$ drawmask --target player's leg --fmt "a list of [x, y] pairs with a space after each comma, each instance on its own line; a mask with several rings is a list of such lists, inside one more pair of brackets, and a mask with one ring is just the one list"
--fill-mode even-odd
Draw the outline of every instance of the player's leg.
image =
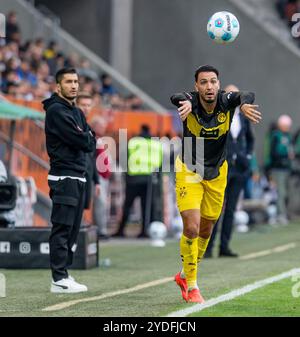
[[227, 163], [226, 160], [220, 168], [220, 172], [218, 177], [214, 179], [207, 181], [204, 180], [202, 183], [205, 189], [201, 206], [201, 218], [199, 234], [198, 249], [198, 263], [200, 263], [204, 255], [208, 245], [214, 226], [217, 222], [221, 214], [223, 206], [224, 201], [224, 197], [227, 181]]
[[182, 261], [182, 271], [175, 276], [176, 283], [180, 286], [182, 293], [182, 297], [186, 300], [188, 300], [188, 289], [197, 289], [197, 267], [198, 245], [198, 237], [200, 222], [200, 210], [203, 193], [203, 186], [201, 186], [199, 179], [194, 172], [188, 171], [184, 165], [183, 166], [181, 171], [177, 170], [176, 175], [176, 195], [177, 205], [183, 221], [183, 231], [180, 242], [180, 253]]
[[205, 219], [207, 218], [201, 217], [199, 233], [198, 240], [198, 257], [197, 259], [198, 265], [201, 261], [206, 251], [215, 225], [217, 221], [218, 220]]
[[[218, 228], [220, 221], [221, 216], [213, 226], [213, 229], [209, 240], [208, 243], [205, 253], [204, 257], [207, 258], [213, 257], [212, 253], [218, 230]], [[199, 232], [199, 237], [201, 236]], [[201, 221], [202, 223], [202, 218]]]
[[188, 289], [197, 288], [197, 267], [198, 245], [198, 236], [200, 224], [200, 213], [198, 209], [192, 209], [181, 212], [183, 223], [183, 233], [181, 237], [180, 244], [180, 253], [182, 260], [183, 270], [187, 283]]

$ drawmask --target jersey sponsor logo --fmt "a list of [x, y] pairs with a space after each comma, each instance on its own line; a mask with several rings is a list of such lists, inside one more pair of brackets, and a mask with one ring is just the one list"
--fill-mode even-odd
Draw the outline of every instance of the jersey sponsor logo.
[[219, 134], [219, 129], [211, 130], [205, 130], [203, 127], [200, 132], [200, 137], [207, 138], [218, 138]]
[[217, 119], [219, 123], [224, 123], [225, 122], [227, 117], [226, 117], [225, 113], [222, 113], [218, 114], [218, 115]]

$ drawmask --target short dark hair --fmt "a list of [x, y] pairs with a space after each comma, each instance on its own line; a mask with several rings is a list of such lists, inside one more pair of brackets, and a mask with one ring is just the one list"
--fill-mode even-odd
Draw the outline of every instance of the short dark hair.
[[198, 67], [196, 71], [195, 72], [195, 80], [197, 83], [199, 73], [204, 72], [214, 72], [217, 76], [218, 78], [219, 76], [219, 71], [214, 67], [210, 65], [203, 65], [199, 67]]
[[88, 92], [79, 92], [79, 94], [78, 94], [76, 99], [77, 101], [77, 102], [82, 99], [93, 99], [92, 95]]
[[63, 68], [58, 71], [57, 72], [55, 76], [56, 82], [56, 83], [60, 83], [62, 79], [65, 74], [77, 74], [76, 70], [75, 68], [71, 68], [67, 67], [69, 68]]

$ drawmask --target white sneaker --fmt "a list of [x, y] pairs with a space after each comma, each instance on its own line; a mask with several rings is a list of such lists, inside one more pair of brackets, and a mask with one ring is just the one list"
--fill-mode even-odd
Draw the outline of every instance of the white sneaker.
[[78, 283], [73, 280], [69, 278], [63, 279], [56, 282], [52, 281], [50, 291], [53, 293], [74, 293], [85, 292], [88, 290], [86, 286]]
[[72, 281], [75, 281], [74, 277], [73, 277], [70, 275], [68, 275], [68, 279]]

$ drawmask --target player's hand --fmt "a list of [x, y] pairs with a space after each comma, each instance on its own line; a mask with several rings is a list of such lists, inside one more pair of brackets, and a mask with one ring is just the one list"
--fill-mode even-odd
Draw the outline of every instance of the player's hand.
[[260, 122], [262, 118], [262, 113], [255, 109], [259, 108], [258, 107], [258, 105], [247, 104], [243, 104], [240, 109], [245, 116], [247, 118], [251, 121], [256, 124]]
[[99, 196], [101, 191], [100, 184], [96, 184], [95, 187], [95, 196], [98, 197]]
[[186, 100], [187, 101], [180, 101], [178, 102], [182, 105], [180, 106], [182, 107], [178, 108], [179, 114], [179, 116], [183, 122], [187, 117], [190, 112], [191, 114], [192, 109], [192, 105], [190, 101]]

